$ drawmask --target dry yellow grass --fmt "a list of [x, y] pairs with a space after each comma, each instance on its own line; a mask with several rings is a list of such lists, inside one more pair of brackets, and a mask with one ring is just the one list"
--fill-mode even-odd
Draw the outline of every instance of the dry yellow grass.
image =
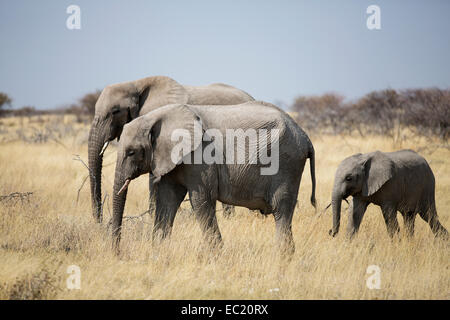
[[[219, 224], [224, 240], [223, 250], [216, 254], [206, 251], [200, 230], [185, 204], [178, 213], [171, 238], [157, 250], [151, 246], [152, 219], [148, 217], [125, 221], [121, 257], [113, 256], [107, 228], [95, 224], [91, 216], [90, 199], [88, 182], [82, 187], [77, 203], [77, 192], [88, 172], [82, 163], [73, 159], [75, 153], [87, 160], [86, 140], [88, 127], [72, 123], [70, 117], [54, 119], [47, 117], [40, 123], [14, 119], [0, 120], [0, 196], [16, 192], [33, 192], [28, 201], [3, 200], [0, 205], [0, 298], [77, 299], [446, 299], [450, 298], [449, 244], [434, 238], [427, 224], [417, 217], [415, 237], [411, 241], [405, 238], [403, 232], [393, 240], [389, 240], [379, 208], [370, 205], [358, 235], [352, 242], [346, 241], [342, 231], [337, 238], [329, 238], [328, 231], [331, 226], [331, 212], [317, 216], [309, 202], [311, 187], [308, 166], [304, 173], [299, 194], [299, 206], [294, 215], [293, 228], [296, 251], [289, 264], [277, 262], [274, 243], [274, 218], [254, 214], [243, 208], [238, 208], [236, 216], [226, 220], [218, 211]], [[380, 137], [361, 138], [357, 137], [311, 136], [316, 150], [317, 198], [321, 211], [329, 201], [335, 168], [343, 158], [354, 153], [376, 150], [390, 151], [395, 149], [390, 139]], [[437, 207], [441, 223], [450, 229], [450, 151], [436, 148], [432, 153], [422, 153], [430, 163], [437, 180]], [[55, 124], [76, 127], [45, 143], [26, 143], [17, 137], [17, 130], [32, 134], [30, 127], [43, 127], [51, 121]], [[136, 215], [145, 211], [148, 205], [148, 177], [144, 176], [131, 183], [125, 214]], [[115, 150], [112, 146], [106, 153], [104, 173], [104, 190], [109, 196], [112, 191]], [[66, 285], [68, 265], [78, 265], [81, 270], [81, 290], [69, 290]], [[368, 265], [378, 265], [381, 271], [381, 290], [369, 290], [365, 282], [369, 276], [366, 272]], [[401, 147], [416, 149], [425, 145], [424, 141], [406, 141]], [[105, 220], [110, 220], [110, 210], [106, 207]], [[400, 227], [404, 225], [399, 214]], [[345, 212], [342, 223], [346, 223]]]

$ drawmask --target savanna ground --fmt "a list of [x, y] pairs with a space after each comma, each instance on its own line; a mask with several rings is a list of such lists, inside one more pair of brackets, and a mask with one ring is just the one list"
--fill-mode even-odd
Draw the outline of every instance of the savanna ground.
[[[340, 161], [351, 154], [376, 150], [391, 151], [401, 148], [417, 149], [428, 160], [436, 178], [436, 202], [441, 223], [450, 230], [450, 152], [448, 148], [424, 148], [430, 143], [421, 138], [394, 143], [390, 138], [379, 136], [361, 137], [357, 135], [352, 136], [310, 135], [316, 150], [317, 197], [319, 210], [315, 212], [309, 201], [311, 186], [308, 162], [305, 168], [293, 221], [293, 229], [296, 251], [289, 264], [276, 259], [274, 240], [275, 225], [272, 216], [264, 217], [240, 207], [232, 218], [224, 218], [218, 209], [217, 215], [225, 246], [219, 253], [208, 253], [199, 228], [186, 202], [177, 214], [171, 238], [156, 251], [151, 242], [152, 220], [148, 215], [133, 219], [125, 219], [120, 257], [112, 253], [107, 224], [111, 216], [111, 197], [116, 153], [113, 145], [105, 154], [103, 186], [106, 199], [103, 225], [96, 225], [92, 220], [88, 180], [83, 184], [88, 172], [85, 166], [74, 154], [87, 163], [87, 147], [88, 125], [75, 122], [70, 115], [0, 119], [0, 229], [0, 299], [450, 299], [449, 243], [434, 238], [427, 224], [417, 216], [415, 237], [411, 240], [405, 238], [402, 218], [398, 216], [402, 230], [399, 236], [390, 241], [379, 207], [369, 206], [358, 235], [352, 242], [346, 240], [344, 234], [347, 216], [345, 212], [347, 205], [343, 203], [342, 231], [335, 239], [327, 235], [332, 223], [331, 210], [321, 214], [329, 202], [335, 169]], [[148, 176], [142, 176], [130, 184], [125, 215], [136, 216], [146, 211], [148, 204]], [[81, 289], [68, 290], [66, 283], [69, 265], [78, 265], [81, 271]], [[371, 265], [377, 265], [381, 272], [381, 288], [370, 290], [365, 283], [370, 276], [366, 269]], [[13, 197], [14, 192], [31, 194]]]

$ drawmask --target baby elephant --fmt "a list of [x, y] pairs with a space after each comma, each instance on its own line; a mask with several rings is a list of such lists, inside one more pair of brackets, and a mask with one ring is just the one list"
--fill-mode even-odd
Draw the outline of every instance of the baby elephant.
[[407, 234], [412, 237], [414, 230], [414, 221], [417, 213], [428, 222], [433, 233], [437, 236], [448, 237], [448, 231], [439, 223], [435, 203], [435, 179], [431, 169], [425, 159], [412, 150], [403, 150], [394, 152], [386, 153], [378, 151], [365, 154], [356, 154], [343, 160], [336, 171], [334, 186], [332, 196], [333, 220], [333, 228], [330, 233], [333, 237], [339, 232], [341, 204], [342, 200], [352, 195], [353, 200], [350, 204], [347, 235], [351, 237], [357, 232], [367, 207], [371, 202], [381, 207], [388, 233], [392, 237], [399, 231], [399, 227], [396, 215], [399, 210], [402, 214]]

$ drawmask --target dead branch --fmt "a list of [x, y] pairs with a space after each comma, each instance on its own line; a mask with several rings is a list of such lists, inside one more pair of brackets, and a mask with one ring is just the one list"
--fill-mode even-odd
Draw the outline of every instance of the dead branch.
[[0, 196], [0, 202], [10, 203], [12, 201], [15, 206], [20, 200], [21, 204], [25, 203], [23, 202], [30, 203], [30, 198], [32, 194], [33, 196], [33, 192], [13, 192], [12, 194]]

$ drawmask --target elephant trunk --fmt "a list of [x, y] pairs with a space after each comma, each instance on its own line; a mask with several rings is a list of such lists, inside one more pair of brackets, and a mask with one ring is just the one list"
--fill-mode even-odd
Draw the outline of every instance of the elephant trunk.
[[114, 185], [113, 190], [113, 206], [112, 229], [113, 247], [117, 253], [120, 240], [121, 228], [122, 221], [125, 204], [126, 200], [127, 192], [127, 187], [129, 183], [130, 179], [125, 179], [120, 169], [119, 164], [117, 164], [116, 169]]
[[103, 156], [101, 152], [105, 142], [105, 137], [97, 125], [93, 124], [90, 131], [89, 135], [88, 146], [88, 160], [89, 166], [91, 195], [92, 211], [94, 218], [98, 223], [102, 223], [102, 202], [101, 183], [101, 179]]
[[331, 204], [332, 205], [333, 217], [333, 227], [331, 231], [330, 229], [330, 235], [334, 237], [339, 231], [340, 224], [341, 210], [342, 197], [339, 192], [338, 193], [335, 189], [333, 192]]

